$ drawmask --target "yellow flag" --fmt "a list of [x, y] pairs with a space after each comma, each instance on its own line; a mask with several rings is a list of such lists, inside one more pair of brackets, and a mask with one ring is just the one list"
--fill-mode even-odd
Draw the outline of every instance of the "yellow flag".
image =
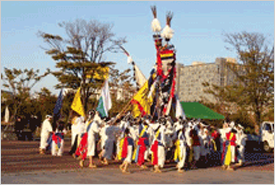
[[87, 76], [85, 77], [90, 78], [101, 80], [104, 80], [108, 78], [109, 71], [109, 67], [104, 67], [98, 66], [96, 70], [93, 70], [90, 72], [94, 74], [90, 75], [92, 74], [87, 74]]
[[73, 110], [79, 114], [80, 115], [84, 117], [85, 115], [84, 109], [82, 104], [81, 99], [80, 88], [79, 88], [76, 93], [72, 104], [71, 106], [72, 110]]
[[133, 105], [133, 109], [132, 112], [134, 117], [143, 116], [146, 114], [150, 115], [150, 108], [153, 102], [153, 96], [149, 96], [148, 98], [149, 91], [148, 82], [147, 80], [146, 82], [133, 98], [131, 101]]

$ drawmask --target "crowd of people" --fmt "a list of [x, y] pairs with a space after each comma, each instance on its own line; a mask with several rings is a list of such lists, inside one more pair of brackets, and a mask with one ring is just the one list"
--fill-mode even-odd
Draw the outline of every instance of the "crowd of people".
[[[231, 122], [224, 122], [223, 128], [219, 129], [204, 123], [200, 120], [186, 120], [180, 117], [174, 122], [168, 115], [155, 120], [150, 116], [146, 116], [139, 118], [133, 118], [130, 112], [121, 117], [105, 118], [100, 117], [99, 112], [93, 110], [88, 113], [87, 119], [74, 112], [71, 121], [71, 148], [69, 152], [74, 158], [79, 160], [79, 164], [82, 168], [86, 159], [89, 159], [89, 168], [96, 168], [93, 158], [97, 155], [103, 165], [108, 165], [111, 160], [121, 161], [120, 170], [124, 173], [129, 173], [128, 168], [132, 163], [136, 163], [140, 168], [145, 169], [149, 167], [145, 165], [145, 161], [150, 161], [153, 166], [153, 171], [157, 173], [161, 172], [167, 162], [175, 162], [178, 173], [189, 169], [198, 168], [199, 164], [209, 165], [214, 162], [219, 162], [224, 170], [235, 170], [232, 166], [234, 163], [238, 166], [242, 165], [245, 161], [244, 155], [246, 135], [244, 134], [242, 125]], [[46, 150], [50, 150], [52, 155], [57, 156], [62, 156], [64, 148], [64, 136], [67, 132], [64, 126], [64, 121], [58, 121], [57, 127], [54, 131], [51, 125], [52, 116], [47, 115], [41, 127], [40, 154], [45, 154]]]

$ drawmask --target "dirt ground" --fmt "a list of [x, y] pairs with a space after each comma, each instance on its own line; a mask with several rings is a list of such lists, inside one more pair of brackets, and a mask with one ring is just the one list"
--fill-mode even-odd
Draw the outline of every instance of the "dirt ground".
[[[69, 155], [70, 145], [70, 141], [65, 141], [64, 153], [62, 157], [51, 156], [49, 152], [45, 155], [40, 155], [38, 152], [39, 145], [39, 141], [1, 141], [1, 172], [5, 173], [28, 172], [46, 170], [52, 171], [53, 170], [76, 170], [80, 169], [78, 161]], [[236, 170], [255, 171], [274, 171], [274, 153], [246, 153], [246, 164], [242, 167], [236, 169]], [[102, 165], [96, 157], [95, 162], [100, 170], [109, 169], [118, 169], [120, 162], [113, 161], [112, 160], [108, 166]], [[164, 170], [176, 171], [175, 163], [171, 162], [166, 164]], [[136, 171], [142, 171], [142, 169], [139, 169], [136, 165], [132, 164], [129, 169]], [[207, 167], [210, 169], [214, 169], [221, 170], [221, 166], [214, 165], [211, 167]], [[151, 167], [150, 162], [146, 162], [147, 167]], [[87, 169], [88, 164], [88, 160], [84, 164]]]

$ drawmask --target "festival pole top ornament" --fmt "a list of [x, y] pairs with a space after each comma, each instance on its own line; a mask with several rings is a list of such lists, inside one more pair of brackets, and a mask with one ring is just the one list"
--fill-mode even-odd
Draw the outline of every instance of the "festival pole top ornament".
[[162, 37], [166, 39], [164, 40], [168, 42], [168, 40], [169, 42], [171, 38], [172, 38], [174, 34], [174, 32], [171, 28], [171, 22], [173, 15], [173, 13], [172, 12], [168, 12], [166, 16], [166, 25], [163, 30], [161, 34]]
[[[154, 19], [151, 24], [152, 29], [154, 32], [153, 37], [155, 42], [155, 46], [157, 54], [156, 58], [157, 70], [157, 79], [160, 89], [157, 93], [159, 94], [160, 99], [158, 104], [160, 104], [156, 108], [161, 110], [161, 115], [168, 115], [171, 109], [172, 101], [176, 98], [174, 97], [175, 93], [176, 73], [176, 52], [174, 46], [168, 42], [173, 38], [174, 32], [171, 27], [171, 21], [173, 17], [173, 13], [169, 11], [166, 15], [166, 26], [162, 29], [162, 33], [160, 35], [160, 25], [158, 25], [159, 21], [157, 21], [157, 15], [156, 6], [151, 7]], [[167, 43], [161, 43], [163, 38]]]

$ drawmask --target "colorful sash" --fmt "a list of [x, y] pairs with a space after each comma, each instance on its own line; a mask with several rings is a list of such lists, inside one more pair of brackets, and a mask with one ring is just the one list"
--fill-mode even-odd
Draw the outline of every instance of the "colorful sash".
[[89, 129], [90, 129], [93, 122], [92, 120], [91, 122], [89, 122], [85, 133], [82, 135], [81, 140], [79, 138], [79, 144], [77, 149], [75, 153], [76, 156], [80, 156], [82, 159], [83, 161], [86, 158], [88, 150], [88, 135]]
[[216, 142], [215, 143], [214, 139], [211, 139], [211, 141], [213, 145], [213, 149], [216, 153], [217, 149]]
[[174, 153], [174, 160], [175, 162], [179, 162], [181, 160], [182, 156], [181, 155], [180, 140], [178, 139], [175, 143], [175, 148], [176, 146]]
[[64, 134], [62, 133], [56, 133], [52, 135], [52, 141], [55, 142], [56, 146], [56, 148], [54, 149], [59, 150], [61, 146], [61, 142], [64, 138]]
[[230, 140], [233, 138], [234, 134], [232, 133], [230, 133], [229, 140], [226, 140], [225, 143], [225, 148], [224, 155], [225, 153], [223, 164], [227, 166], [229, 166], [231, 161], [232, 156], [231, 155], [231, 147]]
[[123, 139], [120, 139], [119, 144], [119, 151], [117, 155], [118, 160], [121, 160], [122, 158], [122, 149], [124, 142], [125, 138], [121, 138]]
[[191, 147], [190, 148], [188, 161], [190, 164], [193, 160], [194, 152], [193, 145], [194, 141], [192, 137], [191, 139]]
[[[144, 126], [142, 130], [139, 135], [139, 139], [136, 143], [136, 147], [133, 154], [132, 161], [133, 159], [136, 163], [138, 161], [140, 150], [140, 145], [143, 145], [144, 144], [145, 146], [144, 142], [141, 141], [141, 143], [140, 141], [146, 130], [148, 126]], [[138, 144], [139, 142], [142, 144]]]
[[81, 140], [79, 145], [75, 153], [76, 156], [80, 156], [83, 161], [86, 157], [87, 155], [88, 141], [87, 143], [88, 135], [87, 133], [84, 133]]
[[182, 160], [182, 150], [181, 145], [182, 147], [181, 139], [183, 139], [183, 135], [181, 135], [179, 140], [178, 138], [175, 143], [174, 159], [175, 162], [178, 162]]
[[155, 140], [152, 146], [151, 147], [151, 151], [153, 152], [152, 159], [152, 164], [154, 165], [158, 165], [158, 141], [157, 139], [160, 133], [160, 132], [159, 128], [158, 131], [157, 131], [155, 136]]
[[124, 139], [124, 140], [122, 147], [121, 156], [124, 160], [127, 156], [128, 152], [128, 138], [130, 137], [126, 136]]

